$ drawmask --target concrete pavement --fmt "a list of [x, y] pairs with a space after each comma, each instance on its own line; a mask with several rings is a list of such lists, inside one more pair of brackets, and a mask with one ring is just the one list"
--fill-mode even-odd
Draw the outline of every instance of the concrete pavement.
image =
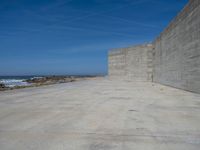
[[153, 83], [142, 82], [112, 81], [106, 78], [100, 78], [98, 79], [88, 80], [42, 87], [22, 89], [4, 92], [0, 92], [0, 150], [135, 150], [200, 150], [200, 95], [165, 86]]

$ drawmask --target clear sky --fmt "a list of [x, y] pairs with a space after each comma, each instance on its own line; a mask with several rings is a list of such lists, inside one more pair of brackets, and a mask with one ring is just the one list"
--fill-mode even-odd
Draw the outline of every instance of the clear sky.
[[107, 74], [107, 53], [109, 49], [114, 48], [125, 47], [146, 42], [147, 43], [151, 42], [166, 26], [183, 7], [187, 2], [187, 0], [0, 0], [0, 75], [26, 75], [69, 74]]

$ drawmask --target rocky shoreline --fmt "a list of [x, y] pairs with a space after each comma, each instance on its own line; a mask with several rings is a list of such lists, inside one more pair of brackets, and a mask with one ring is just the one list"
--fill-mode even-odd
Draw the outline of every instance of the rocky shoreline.
[[7, 88], [6, 87], [3, 83], [0, 83], [0, 90], [3, 89]]
[[37, 77], [25, 80], [23, 81], [29, 83], [30, 84], [25, 86], [21, 86], [7, 87], [5, 84], [1, 83], [0, 84], [0, 91], [10, 90], [17, 89], [32, 87], [35, 87], [39, 86], [55, 84], [64, 83], [73, 82], [81, 80], [86, 80], [84, 79], [93, 78], [97, 76], [48, 76], [44, 77]]

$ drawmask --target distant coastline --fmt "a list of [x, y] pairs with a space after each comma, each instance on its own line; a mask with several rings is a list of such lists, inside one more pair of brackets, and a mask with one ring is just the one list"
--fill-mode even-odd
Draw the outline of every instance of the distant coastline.
[[10, 90], [24, 88], [31, 87], [35, 87], [45, 85], [55, 84], [62, 83], [72, 82], [85, 79], [92, 78], [100, 76], [101, 75], [55, 75], [49, 76], [37, 75], [35, 76], [0, 76], [0, 91]]

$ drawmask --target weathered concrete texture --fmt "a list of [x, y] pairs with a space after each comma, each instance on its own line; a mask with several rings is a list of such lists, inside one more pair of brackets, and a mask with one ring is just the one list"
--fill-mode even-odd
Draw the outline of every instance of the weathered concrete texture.
[[137, 82], [113, 81], [106, 79], [81, 81], [56, 85], [52, 85], [47, 87], [30, 88], [3, 92], [0, 93], [0, 149], [3, 150], [135, 150], [199, 150], [200, 144], [200, 95], [152, 83], [144, 82]]
[[150, 44], [146, 44], [148, 45], [141, 45], [127, 48], [119, 49], [115, 49], [109, 52], [109, 76], [113, 78], [113, 77], [117, 77], [136, 81], [152, 81], [152, 45]]
[[109, 57], [108, 62], [109, 60], [109, 65], [108, 63], [109, 67], [108, 72], [109, 76], [114, 77], [124, 77], [126, 73], [125, 70], [126, 63], [125, 58], [126, 56], [124, 55], [126, 55], [124, 50], [122, 49], [116, 49], [118, 50], [113, 50], [109, 52], [109, 56], [107, 57]]
[[190, 0], [189, 4], [182, 10], [179, 14], [170, 24], [162, 34], [156, 39], [154, 43], [155, 49], [154, 48], [153, 75], [153, 81], [168, 85], [187, 90], [195, 92], [200, 93], [200, 0]]
[[194, 92], [200, 93], [200, 16], [200, 0], [190, 0], [186, 6], [178, 15], [160, 35], [153, 43], [153, 51], [151, 46], [143, 45], [129, 48], [119, 49], [115, 51], [111, 51], [109, 55], [109, 76], [113, 78], [114, 77], [130, 79], [134, 81], [152, 81], [175, 87]]

